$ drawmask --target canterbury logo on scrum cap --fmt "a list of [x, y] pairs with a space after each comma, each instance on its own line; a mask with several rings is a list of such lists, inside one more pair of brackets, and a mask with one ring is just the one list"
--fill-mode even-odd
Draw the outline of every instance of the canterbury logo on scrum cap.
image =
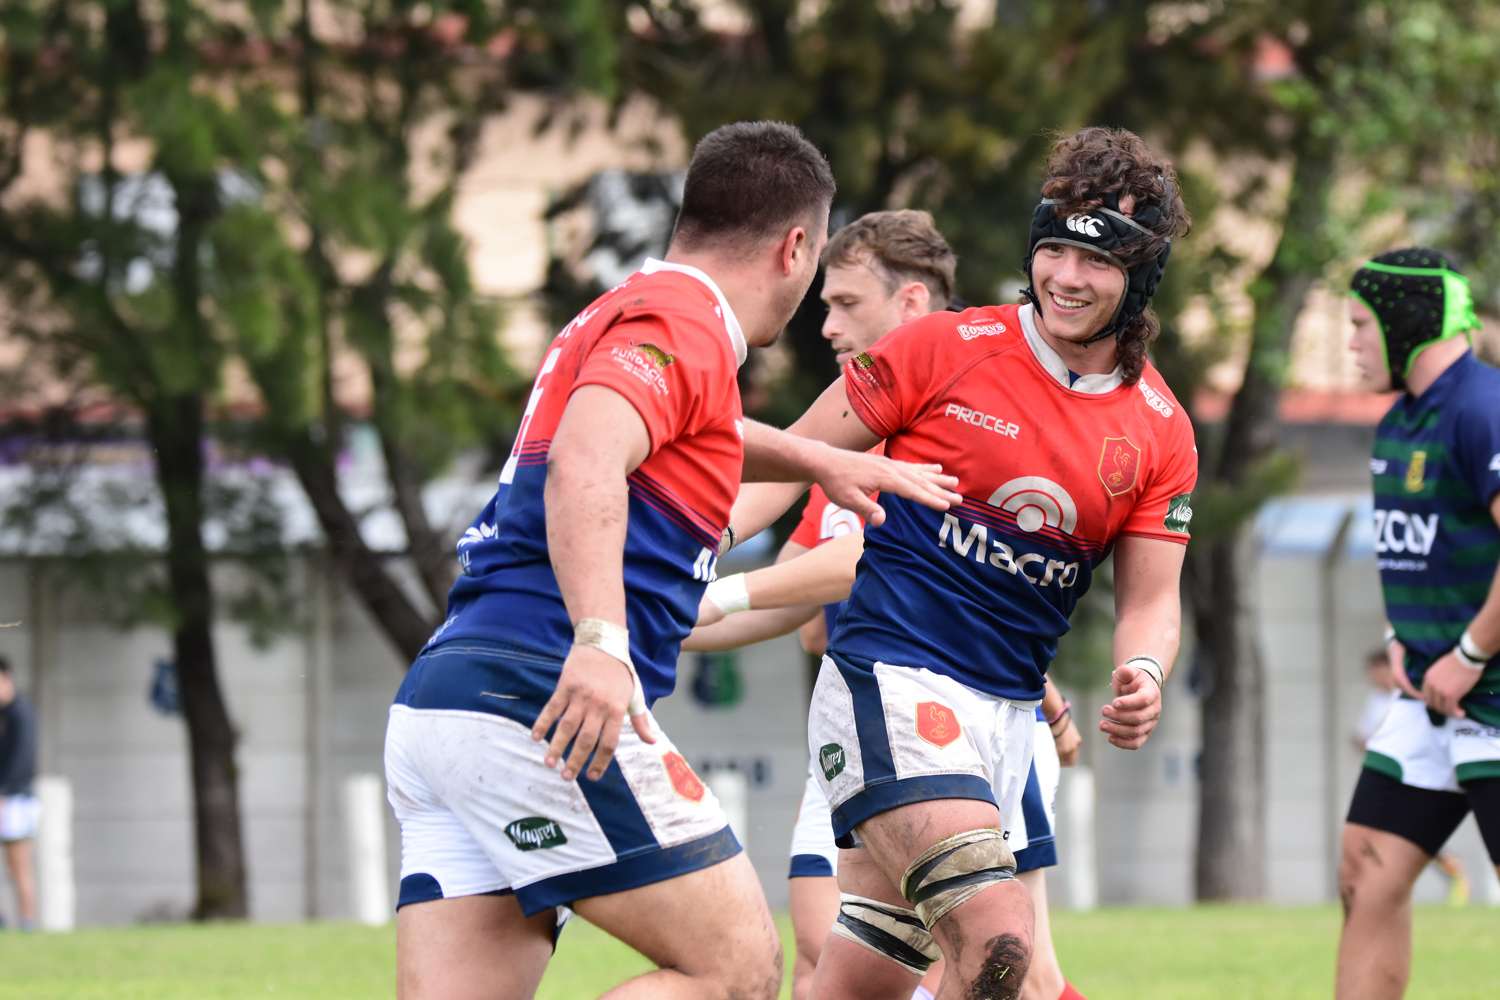
[[1096, 239], [1102, 235], [1103, 221], [1093, 216], [1087, 215], [1075, 215], [1067, 218], [1066, 225], [1069, 230]]

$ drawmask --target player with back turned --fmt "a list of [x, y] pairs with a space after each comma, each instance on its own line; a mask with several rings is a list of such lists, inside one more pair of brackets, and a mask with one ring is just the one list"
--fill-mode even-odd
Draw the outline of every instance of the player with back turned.
[[868, 494], [906, 495], [943, 509], [956, 500], [937, 471], [828, 447], [744, 420], [735, 377], [748, 347], [773, 342], [810, 285], [823, 243], [835, 184], [824, 157], [791, 126], [759, 121], [717, 128], [695, 147], [669, 252], [593, 302], [559, 333], [547, 350], [496, 494], [458, 544], [463, 573], [450, 594], [448, 616], [410, 670], [390, 711], [385, 750], [388, 795], [402, 829], [402, 870], [397, 928], [398, 995], [406, 1000], [532, 997], [552, 952], [561, 907], [568, 907], [651, 958], [659, 967], [610, 991], [618, 998], [774, 997], [781, 982], [781, 948], [762, 891], [718, 803], [651, 718], [649, 705], [673, 689], [679, 644], [691, 627], [725, 541], [731, 504], [743, 478], [819, 480], [830, 495], [878, 523], [884, 515]]
[[[889, 458], [941, 462], [959, 481], [960, 507], [937, 513], [890, 497], [885, 523], [868, 527], [857, 577], [822, 664], [809, 718], [809, 749], [830, 763], [818, 770], [840, 846], [841, 921], [852, 934], [828, 939], [812, 985], [812, 1000], [907, 1000], [926, 961], [946, 960], [938, 1000], [974, 997], [1009, 1000], [1019, 996], [1033, 955], [1033, 912], [1006, 838], [1029, 769], [1046, 668], [1097, 565], [1114, 552], [1116, 609], [1114, 695], [1099, 725], [1116, 747], [1143, 745], [1161, 714], [1161, 687], [1179, 648], [1179, 582], [1197, 467], [1191, 424], [1144, 355], [1159, 326], [1147, 308], [1166, 264], [1171, 241], [1190, 227], [1171, 168], [1130, 132], [1091, 127], [1056, 142], [1026, 248], [1030, 304], [933, 313], [895, 331], [845, 366], [844, 374], [790, 430], [845, 448], [864, 450], [883, 438]], [[743, 489], [731, 519], [743, 535], [761, 528], [797, 499], [796, 487], [762, 484]]]
[[1364, 264], [1352, 281], [1353, 350], [1366, 379], [1376, 391], [1404, 390], [1378, 426], [1372, 462], [1376, 550], [1393, 648], [1404, 648], [1403, 665], [1393, 673], [1404, 694], [1388, 710], [1366, 744], [1365, 760], [1344, 827], [1340, 888], [1346, 914], [1338, 958], [1336, 996], [1342, 1000], [1394, 1000], [1404, 994], [1411, 963], [1411, 894], [1413, 883], [1472, 809], [1492, 861], [1500, 865], [1500, 529], [1500, 372], [1473, 356], [1467, 332], [1479, 327], [1467, 281], [1440, 252], [1416, 247], [1387, 252]]

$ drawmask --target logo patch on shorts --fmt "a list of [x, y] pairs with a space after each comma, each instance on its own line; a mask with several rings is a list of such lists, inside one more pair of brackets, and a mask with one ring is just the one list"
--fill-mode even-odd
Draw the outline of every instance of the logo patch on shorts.
[[506, 834], [518, 850], [529, 851], [552, 848], [563, 845], [568, 842], [560, 826], [556, 821], [543, 817], [534, 816], [516, 820], [505, 827]]
[[938, 702], [919, 702], [916, 707], [916, 732], [922, 739], [939, 748], [944, 748], [959, 738], [961, 734], [961, 728], [952, 709]]
[[701, 802], [705, 793], [705, 787], [701, 780], [696, 776], [687, 762], [681, 755], [675, 752], [667, 752], [661, 756], [664, 766], [675, 792], [683, 798], [693, 802]]
[[846, 755], [842, 746], [836, 743], [831, 743], [819, 748], [818, 761], [826, 780], [831, 782], [835, 777], [843, 771], [846, 765]]

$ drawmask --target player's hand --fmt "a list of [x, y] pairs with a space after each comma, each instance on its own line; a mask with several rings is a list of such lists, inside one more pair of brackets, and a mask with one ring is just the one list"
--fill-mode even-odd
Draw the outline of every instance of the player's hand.
[[1082, 737], [1073, 719], [1071, 711], [1067, 715], [1061, 731], [1053, 734], [1054, 740], [1061, 767], [1070, 767], [1076, 765], [1082, 743]]
[[923, 465], [896, 461], [868, 453], [829, 448], [823, 462], [824, 468], [817, 480], [830, 501], [857, 514], [873, 526], [883, 524], [885, 511], [870, 495], [874, 493], [891, 493], [943, 512], [963, 502], [963, 497], [952, 490], [959, 484], [956, 477], [942, 474], [940, 464]]
[[[539, 741], [547, 740], [547, 731], [556, 723], [544, 760], [546, 767], [562, 766], [561, 778], [572, 781], [581, 771], [590, 754], [595, 754], [586, 774], [591, 781], [601, 778], [614, 755], [622, 732], [622, 724], [634, 687], [629, 669], [619, 660], [594, 647], [574, 645], [566, 658], [556, 690], [542, 710], [532, 729], [532, 739]], [[657, 740], [651, 728], [649, 712], [629, 719], [638, 735], [647, 744]], [[563, 755], [570, 742], [574, 745], [564, 761]]]
[[1428, 668], [1424, 676], [1420, 696], [1432, 710], [1453, 718], [1463, 718], [1467, 715], [1458, 703], [1474, 688], [1483, 673], [1465, 666], [1450, 652], [1440, 658]]
[[1106, 734], [1111, 745], [1125, 749], [1137, 749], [1144, 744], [1156, 725], [1161, 715], [1161, 691], [1152, 676], [1143, 671], [1127, 666], [1116, 667], [1111, 679], [1111, 686], [1116, 698], [1102, 708], [1103, 719], [1099, 724], [1100, 730]]
[[696, 622], [696, 627], [705, 627], [713, 625], [723, 620], [726, 616], [725, 612], [706, 595], [701, 599], [698, 618]]

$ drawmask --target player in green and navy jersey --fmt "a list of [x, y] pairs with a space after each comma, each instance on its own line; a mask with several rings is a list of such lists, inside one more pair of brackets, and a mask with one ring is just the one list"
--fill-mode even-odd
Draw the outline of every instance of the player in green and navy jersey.
[[1493, 862], [1500, 864], [1500, 532], [1500, 371], [1473, 356], [1467, 333], [1479, 327], [1466, 280], [1443, 255], [1422, 247], [1386, 252], [1363, 266], [1353, 278], [1351, 314], [1356, 328], [1351, 348], [1375, 390], [1405, 390], [1377, 428], [1373, 459], [1375, 543], [1392, 641], [1404, 646], [1404, 669], [1395, 672], [1404, 692], [1371, 737], [1344, 831], [1340, 886], [1346, 916], [1339, 954], [1336, 996], [1341, 1000], [1399, 998], [1405, 990], [1411, 960], [1410, 895], [1416, 878], [1472, 809]]

